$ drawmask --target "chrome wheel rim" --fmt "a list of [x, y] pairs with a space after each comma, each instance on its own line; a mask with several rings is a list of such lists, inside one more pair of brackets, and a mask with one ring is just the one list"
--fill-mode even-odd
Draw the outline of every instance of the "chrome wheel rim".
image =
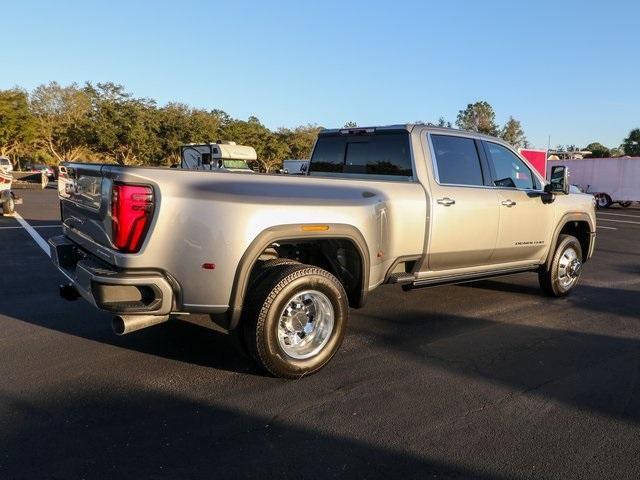
[[582, 264], [578, 257], [577, 251], [573, 248], [569, 246], [563, 253], [560, 258], [558, 268], [558, 279], [561, 286], [565, 289], [570, 288], [577, 280], [580, 274]]
[[322, 350], [329, 340], [334, 327], [335, 316], [332, 303], [324, 293], [316, 290], [306, 290], [292, 296], [286, 303], [279, 317], [277, 335], [280, 348], [290, 357], [296, 359], [305, 359], [315, 356]]

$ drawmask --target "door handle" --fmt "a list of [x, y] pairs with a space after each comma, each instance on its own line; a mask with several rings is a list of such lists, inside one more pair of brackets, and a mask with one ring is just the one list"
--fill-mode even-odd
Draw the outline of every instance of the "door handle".
[[502, 201], [501, 204], [508, 207], [511, 207], [516, 205], [516, 202], [509, 199], [508, 200]]
[[455, 204], [455, 200], [447, 197], [436, 200], [438, 201], [437, 202], [437, 203], [448, 207]]

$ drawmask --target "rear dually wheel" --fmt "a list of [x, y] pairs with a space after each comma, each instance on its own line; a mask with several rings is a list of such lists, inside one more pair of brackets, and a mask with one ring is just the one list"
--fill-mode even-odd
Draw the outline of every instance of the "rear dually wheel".
[[347, 296], [341, 283], [330, 273], [318, 267], [300, 264], [283, 264], [275, 266], [252, 287], [245, 304], [242, 321], [243, 339], [249, 352], [259, 365], [274, 376], [286, 378], [298, 378], [318, 371], [333, 357], [342, 343], [349, 314]]

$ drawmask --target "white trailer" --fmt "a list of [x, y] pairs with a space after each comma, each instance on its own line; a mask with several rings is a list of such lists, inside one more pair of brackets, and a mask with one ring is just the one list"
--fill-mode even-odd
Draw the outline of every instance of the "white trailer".
[[181, 162], [179, 168], [194, 170], [216, 170], [253, 173], [247, 162], [257, 160], [257, 154], [254, 148], [249, 146], [238, 145], [234, 142], [221, 142], [217, 143], [204, 143], [198, 144], [194, 143], [182, 145], [180, 149]]
[[630, 206], [632, 202], [640, 202], [640, 157], [621, 157], [619, 158], [602, 158], [567, 160], [549, 160], [547, 167], [548, 171], [555, 165], [567, 165], [569, 172], [569, 179], [572, 184], [578, 186], [587, 193], [591, 193], [596, 197], [599, 208], [606, 208], [616, 203], [624, 207]]

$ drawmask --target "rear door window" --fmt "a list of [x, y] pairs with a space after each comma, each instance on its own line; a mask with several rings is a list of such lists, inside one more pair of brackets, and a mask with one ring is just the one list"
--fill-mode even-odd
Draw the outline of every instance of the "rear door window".
[[319, 136], [310, 163], [309, 170], [312, 174], [317, 172], [330, 173], [359, 174], [400, 177], [411, 177], [413, 173], [408, 133], [380, 133], [371, 135], [351, 135]]
[[431, 135], [431, 142], [433, 146], [438, 183], [443, 184], [471, 186], [484, 186], [483, 175], [479, 155], [476, 147], [476, 143], [474, 139], [464, 137], [445, 135]]

